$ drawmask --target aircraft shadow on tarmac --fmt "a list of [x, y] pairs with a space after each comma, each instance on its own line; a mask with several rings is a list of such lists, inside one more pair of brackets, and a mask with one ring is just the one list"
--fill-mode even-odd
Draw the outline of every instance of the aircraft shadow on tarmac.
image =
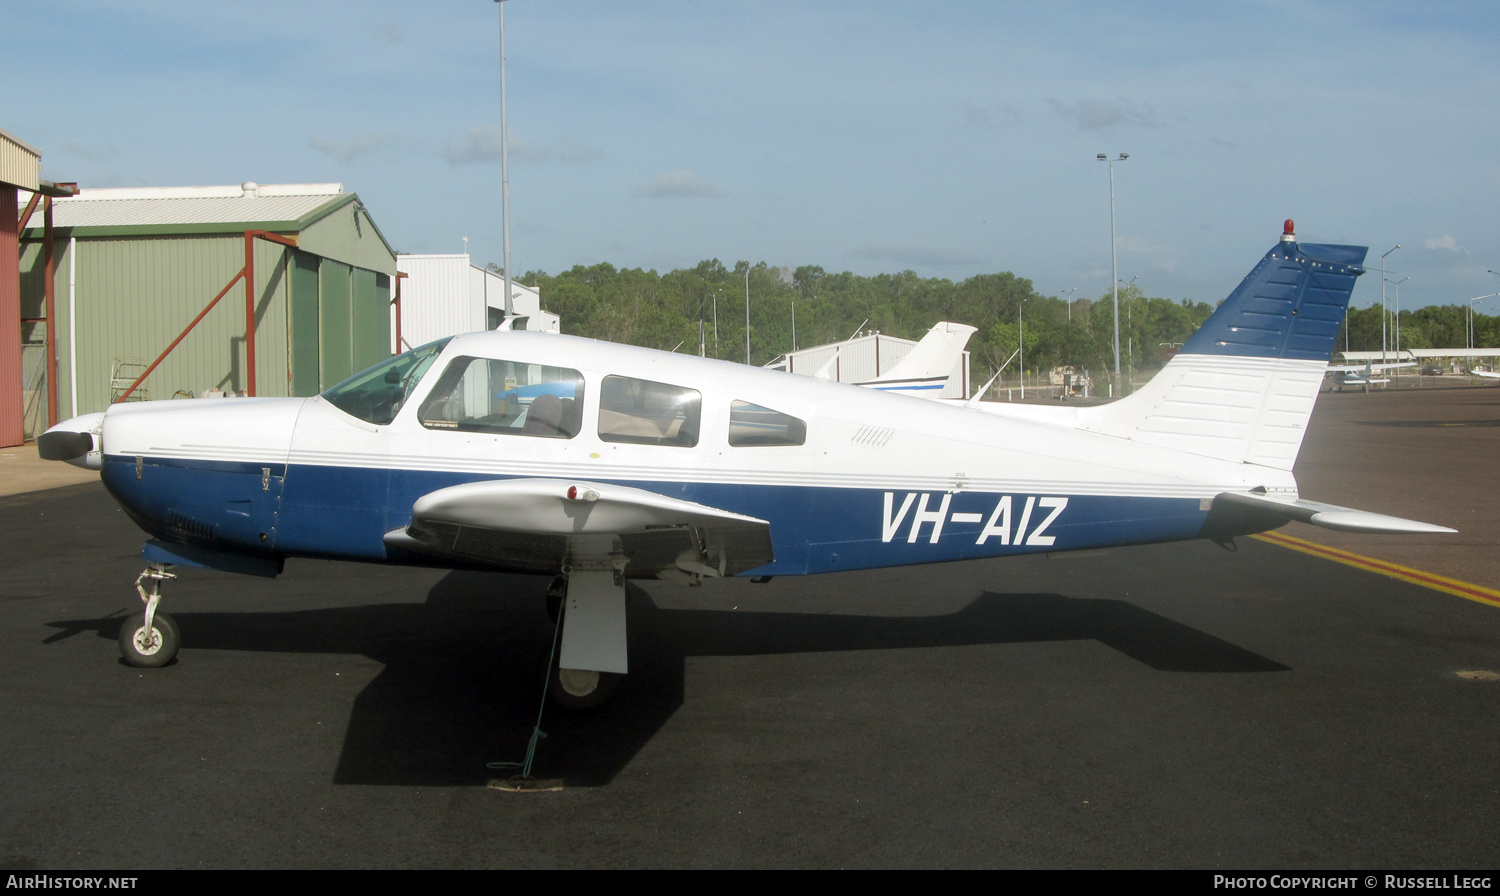
[[1404, 428], [1483, 427], [1495, 427], [1500, 426], [1500, 419], [1491, 418], [1487, 419], [1459, 420], [1411, 420], [1389, 421], [1357, 421], [1360, 425], [1381, 427]]
[[[540, 702], [542, 657], [554, 630], [542, 609], [545, 578], [453, 571], [434, 585], [425, 602], [267, 613], [175, 613], [186, 649], [362, 655], [384, 665], [353, 705], [334, 783], [417, 786], [469, 786], [514, 773], [486, 768], [488, 762], [523, 758]], [[578, 715], [548, 707], [540, 728], [546, 732], [533, 774], [563, 778], [570, 787], [607, 785], [672, 716], [684, 699], [685, 658], [700, 656], [745, 656], [1096, 640], [1156, 670], [1193, 673], [1251, 673], [1284, 671], [1289, 667], [1121, 600], [1067, 598], [1059, 594], [981, 594], [958, 612], [932, 616], [875, 617], [811, 612], [794, 613], [660, 608], [643, 589], [629, 590], [631, 676], [615, 700], [602, 711]], [[61, 630], [48, 641], [89, 630], [114, 640], [120, 622], [115, 618], [50, 623]]]

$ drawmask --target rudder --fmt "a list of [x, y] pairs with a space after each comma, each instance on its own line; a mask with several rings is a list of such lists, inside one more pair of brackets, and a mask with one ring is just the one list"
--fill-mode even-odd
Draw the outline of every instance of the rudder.
[[1157, 376], [1130, 397], [1080, 413], [1079, 427], [1204, 456], [1288, 470], [1292, 469], [1357, 277], [1361, 274], [1367, 247], [1296, 243], [1290, 220], [1280, 243], [1274, 246]]

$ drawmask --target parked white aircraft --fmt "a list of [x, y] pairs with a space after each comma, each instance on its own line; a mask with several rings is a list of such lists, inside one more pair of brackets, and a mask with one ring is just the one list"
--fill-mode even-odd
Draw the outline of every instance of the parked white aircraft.
[[1417, 361], [1374, 364], [1368, 362], [1363, 365], [1331, 365], [1326, 368], [1326, 373], [1338, 376], [1338, 384], [1341, 391], [1344, 386], [1360, 386], [1367, 387], [1373, 384], [1385, 384], [1391, 381], [1387, 378], [1376, 378], [1374, 372], [1392, 369], [1417, 366]]
[[[970, 337], [978, 328], [962, 324], [944, 321], [936, 324], [886, 373], [856, 384], [885, 391], [936, 399], [944, 392], [963, 359], [963, 352]], [[842, 350], [854, 341], [858, 334], [837, 348], [833, 354], [812, 376], [821, 380], [838, 381], [834, 371]], [[764, 366], [768, 369], [787, 371], [789, 361], [787, 355], [780, 355]]]
[[579, 706], [602, 700], [627, 670], [625, 579], [654, 578], [694, 584], [713, 577], [792, 575], [1201, 538], [1223, 541], [1297, 520], [1357, 532], [1452, 532], [1441, 527], [1302, 500], [1291, 472], [1365, 248], [1295, 243], [1290, 230], [1159, 375], [1133, 396], [1094, 408], [1007, 406], [983, 412], [729, 363], [559, 335], [498, 331], [453, 337], [392, 358], [312, 398], [133, 402], [62, 423], [41, 438], [41, 455], [99, 468], [107, 488], [148, 535], [138, 588], [145, 606], [121, 630], [121, 651], [133, 665], [162, 666], [178, 651], [177, 629], [159, 607], [161, 583], [177, 563], [274, 577], [288, 556], [559, 574], [566, 596], [553, 696]]

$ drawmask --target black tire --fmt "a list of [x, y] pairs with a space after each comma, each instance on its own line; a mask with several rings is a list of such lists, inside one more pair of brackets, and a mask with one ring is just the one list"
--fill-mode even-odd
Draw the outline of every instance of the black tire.
[[566, 598], [568, 581], [566, 576], [559, 575], [552, 580], [546, 592], [545, 603], [546, 610], [549, 620], [553, 625], [557, 625]]
[[563, 669], [554, 666], [548, 684], [548, 694], [556, 706], [566, 709], [578, 711], [593, 711], [601, 709], [609, 703], [617, 693], [623, 681], [623, 676], [616, 673]]
[[157, 668], [167, 665], [175, 658], [181, 643], [179, 630], [171, 616], [159, 611], [154, 615], [151, 638], [147, 639], [145, 629], [145, 610], [126, 618], [119, 633], [118, 642], [122, 656], [127, 664], [141, 668]]
[[[561, 669], [554, 658], [546, 680], [548, 697], [555, 707], [575, 711], [596, 711], [607, 705], [619, 691], [625, 676], [616, 673]], [[547, 656], [545, 651], [538, 661], [538, 671], [546, 668]]]

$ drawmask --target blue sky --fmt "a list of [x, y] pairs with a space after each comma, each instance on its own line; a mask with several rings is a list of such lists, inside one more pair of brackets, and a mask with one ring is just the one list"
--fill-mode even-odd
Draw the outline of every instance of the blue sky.
[[[1096, 153], [1131, 154], [1115, 167], [1120, 277], [1156, 296], [1214, 301], [1225, 296], [1294, 217], [1302, 240], [1369, 245], [1372, 259], [1399, 243], [1386, 262], [1407, 309], [1500, 292], [1497, 169], [1500, 135], [1500, 6], [1482, 2], [968, 2], [510, 0], [505, 4], [513, 268], [552, 272], [596, 262], [670, 270], [712, 257], [870, 274], [905, 270], [957, 280], [1003, 269], [1031, 279], [1043, 294], [1097, 297], [1110, 287], [1109, 172]], [[492, 0], [210, 3], [163, 0], [10, 0], [13, 31], [1, 68], [11, 86], [0, 126], [42, 151], [45, 177], [95, 187], [339, 181], [359, 194], [394, 247], [413, 253], [469, 250], [478, 263], [501, 260], [498, 16]], [[1378, 302], [1381, 275], [1361, 277], [1355, 304]], [[1476, 306], [1497, 314], [1500, 298]]]

